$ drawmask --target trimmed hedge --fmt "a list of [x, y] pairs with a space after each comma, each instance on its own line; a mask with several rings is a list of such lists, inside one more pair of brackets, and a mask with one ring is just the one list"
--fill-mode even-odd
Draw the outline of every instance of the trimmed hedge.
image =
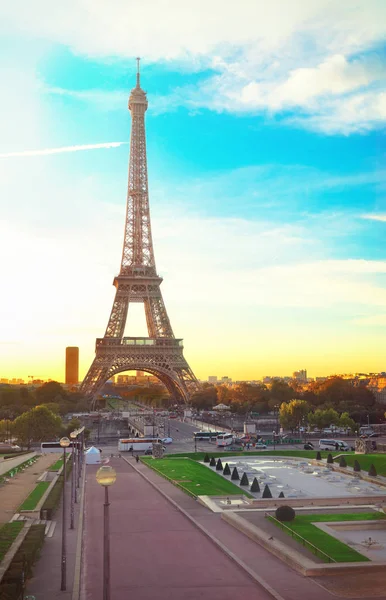
[[44, 542], [45, 529], [45, 525], [32, 525], [15, 555], [0, 584], [0, 598], [10, 598], [17, 600], [21, 597], [24, 588], [23, 581], [32, 576], [32, 568], [38, 557], [42, 546]]

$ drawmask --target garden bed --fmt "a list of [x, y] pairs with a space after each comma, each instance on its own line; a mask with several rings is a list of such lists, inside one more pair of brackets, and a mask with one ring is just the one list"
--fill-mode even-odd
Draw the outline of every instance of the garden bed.
[[8, 551], [14, 541], [22, 529], [24, 525], [24, 521], [14, 521], [16, 522], [7, 523], [0, 528], [0, 561], [2, 561], [5, 555]]
[[34, 489], [29, 495], [19, 508], [18, 511], [25, 511], [34, 510], [48, 488], [50, 484], [49, 481], [38, 482]]
[[[291, 535], [290, 530], [296, 533], [318, 549], [326, 554], [337, 562], [369, 562], [368, 558], [334, 537], [315, 526], [313, 523], [319, 522], [323, 523], [349, 521], [379, 520], [386, 517], [380, 513], [371, 513], [321, 514], [312, 514], [296, 516], [293, 521], [284, 523], [285, 527], [282, 529], [289, 535]], [[280, 526], [276, 520], [269, 517], [267, 518], [277, 526]], [[320, 555], [322, 559], [324, 555]]]

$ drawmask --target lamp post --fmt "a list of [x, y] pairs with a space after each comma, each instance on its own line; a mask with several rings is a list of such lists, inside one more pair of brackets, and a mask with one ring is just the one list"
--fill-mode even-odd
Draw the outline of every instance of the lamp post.
[[272, 433], [273, 437], [274, 450], [275, 452], [276, 446], [276, 433], [274, 430]]
[[74, 504], [77, 500], [76, 495], [76, 489], [75, 485], [76, 479], [76, 446], [77, 442], [76, 440], [77, 436], [77, 432], [73, 430], [70, 434], [72, 449], [72, 462], [71, 485], [71, 495], [70, 518], [70, 529], [74, 529]]
[[104, 526], [103, 549], [103, 600], [110, 600], [110, 551], [109, 528], [109, 506], [108, 487], [116, 482], [116, 471], [110, 466], [106, 465], [99, 468], [96, 474], [97, 482], [104, 487], [105, 491], [104, 514]]
[[63, 476], [62, 503], [62, 544], [61, 567], [61, 591], [66, 591], [66, 518], [65, 495], [66, 471], [66, 448], [70, 446], [70, 441], [67, 437], [63, 437], [60, 441], [60, 445], [63, 449], [63, 468], [62, 472]]

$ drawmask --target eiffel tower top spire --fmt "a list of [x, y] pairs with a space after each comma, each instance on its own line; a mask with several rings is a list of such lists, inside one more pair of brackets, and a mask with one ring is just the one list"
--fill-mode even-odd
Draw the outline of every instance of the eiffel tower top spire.
[[139, 88], [140, 88], [140, 57], [138, 57], [136, 58], [137, 62], [137, 72], [136, 87]]
[[120, 275], [131, 276], [156, 276], [156, 270], [151, 231], [148, 186], [145, 126], [144, 116], [148, 106], [146, 93], [140, 86], [139, 58], [137, 58], [137, 66], [136, 87], [131, 90], [128, 106], [132, 121], [130, 147], [129, 176], [127, 198], [127, 204], [124, 240]]

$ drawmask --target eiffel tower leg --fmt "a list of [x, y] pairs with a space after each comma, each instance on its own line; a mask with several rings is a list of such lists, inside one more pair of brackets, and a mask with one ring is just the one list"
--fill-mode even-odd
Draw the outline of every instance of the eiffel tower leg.
[[146, 318], [148, 327], [149, 337], [166, 337], [173, 338], [174, 336], [173, 332], [167, 313], [160, 290], [158, 297], [149, 297], [144, 300]]

